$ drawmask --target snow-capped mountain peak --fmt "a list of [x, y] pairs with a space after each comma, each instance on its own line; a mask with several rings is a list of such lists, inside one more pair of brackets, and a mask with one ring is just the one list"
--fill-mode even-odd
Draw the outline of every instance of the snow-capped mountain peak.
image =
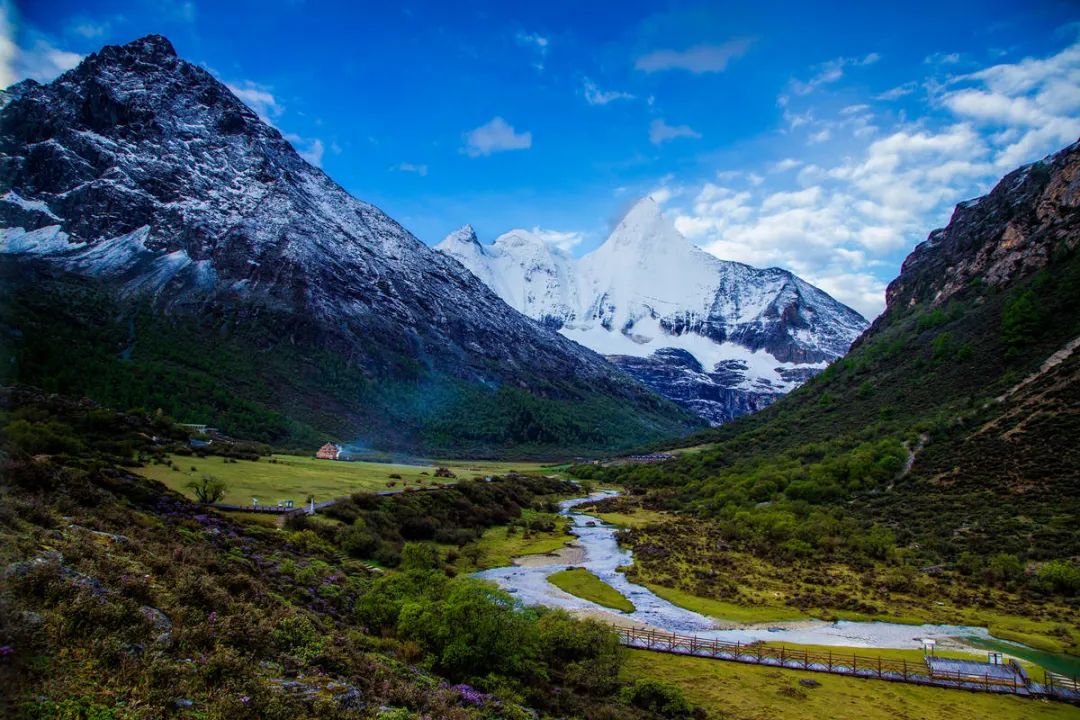
[[444, 242], [450, 245], [462, 244], [467, 245], [474, 245], [479, 247], [482, 252], [478, 238], [474, 229], [470, 224], [466, 224], [457, 230], [451, 233], [445, 238]]
[[626, 213], [601, 247], [606, 247], [610, 250], [632, 248], [643, 250], [661, 250], [671, 245], [684, 245], [694, 248], [677, 230], [674, 225], [662, 212], [660, 207], [649, 195], [637, 201]]
[[[538, 233], [516, 229], [501, 236], [488, 246], [467, 244], [456, 240], [461, 231], [451, 235], [437, 247], [463, 264], [514, 307], [559, 329], [566, 336], [607, 356], [661, 392], [717, 422], [761, 406], [797, 386], [842, 354], [867, 324], [863, 318], [819, 289], [779, 268], [759, 269], [714, 257], [685, 238], [652, 198], [644, 197], [630, 208], [602, 245], [577, 260], [552, 247]], [[691, 384], [711, 386], [703, 399], [699, 391], [672, 390], [669, 377], [661, 383], [655, 376], [655, 365], [689, 353], [702, 369]], [[694, 365], [683, 362], [677, 378], [685, 380], [685, 369]], [[717, 397], [725, 392], [735, 392], [739, 397]]]

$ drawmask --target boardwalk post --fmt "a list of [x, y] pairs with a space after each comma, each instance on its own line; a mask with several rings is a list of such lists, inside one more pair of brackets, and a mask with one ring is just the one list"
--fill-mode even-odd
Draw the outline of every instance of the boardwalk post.
[[809, 652], [806, 650], [804, 650], [804, 654], [803, 667], [804, 669], [808, 669], [809, 663]]
[[878, 658], [878, 674], [879, 680], [882, 676], [882, 661], [880, 655]]
[[905, 681], [908, 679], [908, 672], [906, 659], [903, 659], [903, 677]]
[[780, 663], [781, 667], [785, 667], [785, 647], [782, 645], [780, 649]]
[[833, 668], [832, 654], [830, 649], [828, 652], [828, 669], [830, 672], [834, 669]]

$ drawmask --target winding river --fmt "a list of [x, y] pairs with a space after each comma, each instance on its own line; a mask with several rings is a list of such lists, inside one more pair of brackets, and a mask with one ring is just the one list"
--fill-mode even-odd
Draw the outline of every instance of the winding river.
[[[493, 581], [528, 605], [546, 605], [591, 614], [621, 624], [631, 624], [732, 642], [779, 641], [792, 643], [871, 648], [920, 649], [923, 639], [934, 639], [941, 645], [959, 645], [958, 639], [987, 643], [994, 642], [986, 628], [950, 625], [912, 625], [883, 622], [870, 622], [806, 620], [760, 624], [743, 624], [711, 618], [670, 603], [644, 587], [631, 582], [617, 568], [633, 563], [632, 552], [618, 546], [615, 537], [617, 528], [574, 510], [575, 506], [617, 494], [611, 490], [560, 502], [560, 514], [569, 518], [583, 556], [572, 564], [553, 556], [529, 556], [516, 565], [485, 570], [475, 576]], [[636, 608], [633, 613], [621, 613], [566, 593], [547, 581], [548, 576], [569, 567], [585, 567], [627, 597]]]

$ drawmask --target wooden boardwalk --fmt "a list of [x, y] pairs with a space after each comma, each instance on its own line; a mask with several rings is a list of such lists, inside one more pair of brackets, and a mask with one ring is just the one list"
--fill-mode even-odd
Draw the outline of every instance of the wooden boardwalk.
[[1046, 683], [1034, 683], [1015, 661], [981, 672], [980, 664], [936, 658], [934, 664], [848, 653], [818, 652], [760, 643], [745, 644], [659, 631], [616, 626], [622, 645], [638, 649], [783, 668], [983, 692], [1003, 693], [1032, 697], [1046, 697], [1073, 702], [1080, 701], [1077, 679], [1047, 672]]

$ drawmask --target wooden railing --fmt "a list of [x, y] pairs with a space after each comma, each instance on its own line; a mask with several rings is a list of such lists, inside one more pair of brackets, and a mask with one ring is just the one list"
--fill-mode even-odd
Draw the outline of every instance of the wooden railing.
[[1067, 675], [1046, 670], [1045, 674], [1044, 687], [1049, 695], [1073, 701], [1073, 702], [1080, 701], [1080, 676], [1074, 675]]
[[1025, 676], [1013, 673], [1011, 678], [991, 675], [942, 670], [931, 670], [927, 663], [853, 653], [822, 652], [757, 642], [748, 644], [637, 628], [619, 627], [617, 631], [623, 645], [640, 649], [818, 672], [823, 672], [868, 678], [999, 692], [1029, 693]]

